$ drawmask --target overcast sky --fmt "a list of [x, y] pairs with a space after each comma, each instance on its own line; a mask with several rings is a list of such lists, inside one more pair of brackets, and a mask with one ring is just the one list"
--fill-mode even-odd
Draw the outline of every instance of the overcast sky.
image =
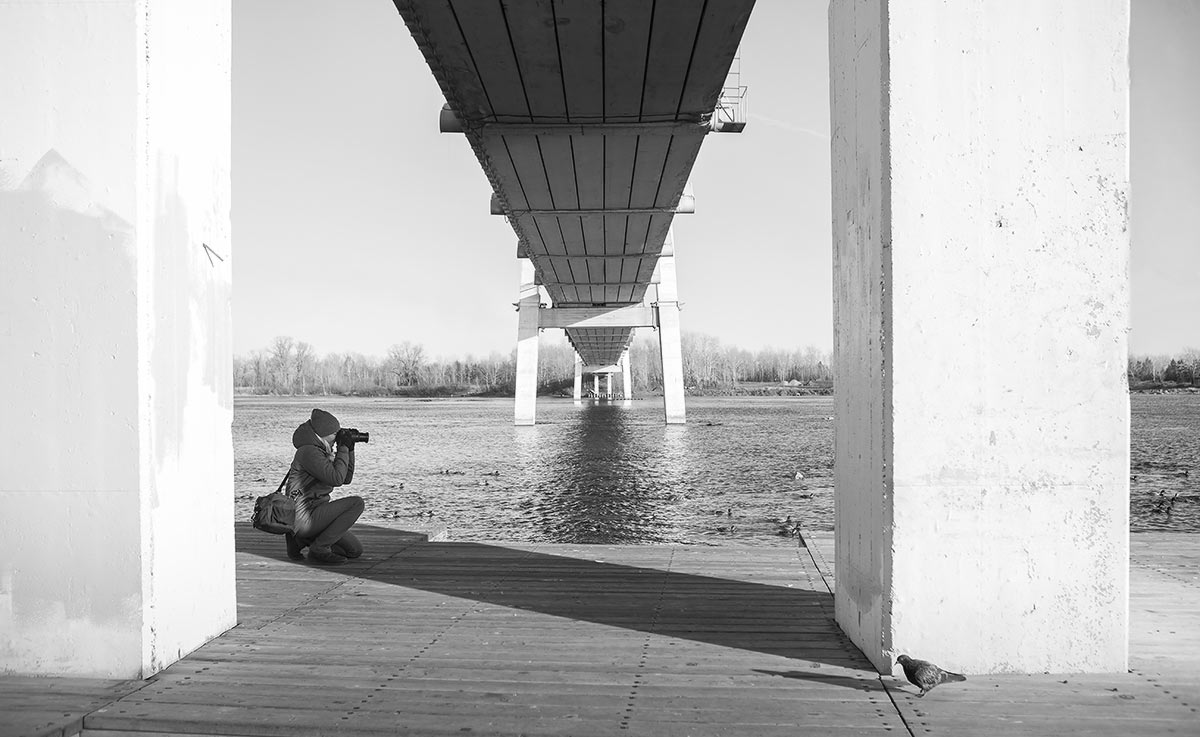
[[[267, 346], [277, 334], [308, 342], [320, 353], [351, 351], [382, 356], [390, 345], [407, 340], [424, 345], [431, 356], [459, 357], [512, 351], [516, 332], [515, 302], [518, 275], [514, 235], [502, 218], [488, 215], [489, 186], [464, 137], [436, 132], [442, 96], [399, 15], [388, 0], [245, 0], [234, 3], [234, 350], [239, 356]], [[748, 86], [749, 123], [744, 134], [707, 136], [691, 176], [697, 213], [674, 219], [683, 327], [751, 350], [767, 346], [829, 350], [832, 342], [828, 72], [825, 0], [758, 0], [741, 45], [742, 83]], [[1200, 169], [1200, 103], [1195, 76], [1200, 67], [1200, 3], [1193, 0], [1133, 0], [1132, 62], [1133, 294], [1132, 352], [1165, 354], [1200, 345]]]

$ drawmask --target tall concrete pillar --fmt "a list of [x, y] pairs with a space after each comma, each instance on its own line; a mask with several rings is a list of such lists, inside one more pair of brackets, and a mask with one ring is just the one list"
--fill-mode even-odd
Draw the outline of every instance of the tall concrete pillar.
[[594, 397], [598, 400], [601, 394], [600, 379], [600, 375], [596, 372], [593, 376], [593, 389]]
[[538, 381], [538, 353], [540, 292], [535, 280], [535, 270], [531, 259], [519, 259], [521, 271], [518, 310], [518, 333], [516, 367], [514, 420], [516, 425], [535, 425], [536, 401]]
[[632, 392], [631, 367], [630, 364], [630, 355], [627, 349], [622, 356], [621, 362], [623, 379], [622, 383], [624, 400], [627, 402], [631, 401], [633, 397]]
[[835, 296], [837, 621], [881, 671], [891, 671], [896, 654], [909, 653], [964, 672], [1122, 671], [1127, 659], [1129, 406], [1125, 376], [1128, 315], [1128, 0], [1078, 0], [1014, 5], [1007, 0], [947, 3], [833, 1], [830, 7]]
[[658, 331], [664, 386], [664, 410], [666, 424], [683, 424], [686, 420], [682, 363], [681, 338], [676, 272], [673, 251], [673, 237], [670, 237], [672, 255], [663, 255], [658, 262], [658, 272], [659, 276], [657, 309]]
[[96, 2], [0, 4], [0, 99], [5, 100], [0, 145], [0, 307], [0, 390], [10, 459], [0, 491], [0, 672], [138, 679], [154, 673], [236, 624], [233, 518], [230, 178], [230, 1], [181, 3], [170, 0]]
[[576, 353], [575, 358], [573, 392], [573, 398], [576, 405], [582, 404], [582, 384], [583, 362], [580, 356]]

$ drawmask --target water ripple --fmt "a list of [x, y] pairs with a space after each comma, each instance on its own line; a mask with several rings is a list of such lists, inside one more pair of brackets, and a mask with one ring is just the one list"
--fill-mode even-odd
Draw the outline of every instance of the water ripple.
[[[362, 521], [435, 519], [447, 525], [454, 539], [541, 541], [578, 543], [795, 544], [788, 531], [795, 525], [828, 531], [833, 525], [833, 406], [831, 398], [689, 399], [687, 425], [665, 426], [659, 400], [577, 407], [570, 401], [539, 399], [539, 425], [515, 428], [511, 423], [512, 400], [435, 400], [275, 398], [238, 398], [234, 408], [236, 518], [247, 519], [254, 497], [273, 489], [292, 460], [291, 433], [315, 405], [332, 411], [345, 423], [371, 432], [372, 443], [360, 447], [354, 483], [344, 491], [363, 496], [368, 505]], [[1131, 529], [1200, 531], [1200, 396], [1132, 396]]]

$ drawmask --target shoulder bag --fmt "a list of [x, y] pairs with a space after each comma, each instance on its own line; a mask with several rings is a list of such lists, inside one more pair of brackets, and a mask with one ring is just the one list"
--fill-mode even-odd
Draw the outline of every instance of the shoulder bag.
[[254, 528], [273, 534], [283, 534], [292, 532], [295, 518], [295, 501], [282, 491], [290, 474], [290, 468], [276, 491], [256, 499], [251, 521]]

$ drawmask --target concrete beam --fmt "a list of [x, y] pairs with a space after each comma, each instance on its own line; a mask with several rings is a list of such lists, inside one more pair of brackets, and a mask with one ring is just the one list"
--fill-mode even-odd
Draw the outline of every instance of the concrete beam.
[[598, 287], [596, 288], [613, 287], [633, 287], [648, 286], [653, 281], [615, 281], [595, 282], [581, 281], [583, 282], [552, 281], [538, 282], [547, 286], [575, 288]]
[[464, 123], [446, 103], [439, 112], [439, 133], [465, 133], [468, 129], [481, 136], [563, 136], [580, 137], [703, 136], [710, 132], [734, 132], [735, 124], [724, 121], [697, 119], [693, 121], [566, 123], [549, 124], [541, 123], [470, 121]]
[[635, 305], [615, 308], [568, 307], [560, 308], [544, 308], [539, 311], [539, 327], [544, 328], [594, 328], [617, 327], [657, 327], [656, 315], [652, 307], [644, 305]]
[[1006, 0], [955, 3], [835, 1], [830, 4], [836, 396], [836, 620], [881, 671], [890, 672], [897, 654], [909, 653], [964, 673], [1118, 671], [1126, 669], [1128, 615], [1129, 409], [1126, 373], [1128, 315], [1129, 0], [1073, 0], [1022, 4], [1020, 13]]

